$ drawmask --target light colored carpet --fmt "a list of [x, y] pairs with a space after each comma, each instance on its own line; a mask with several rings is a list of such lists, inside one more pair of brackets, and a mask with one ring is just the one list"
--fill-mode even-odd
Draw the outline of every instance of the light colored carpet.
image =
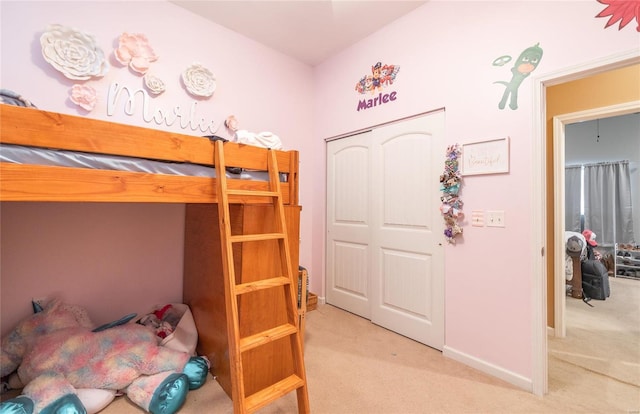
[[[447, 358], [437, 351], [375, 325], [366, 320], [329, 305], [320, 305], [318, 309], [307, 314], [305, 355], [310, 404], [313, 413], [324, 414], [493, 413], [640, 413], [640, 389], [638, 372], [640, 296], [627, 297], [626, 293], [637, 296], [640, 292], [640, 282], [626, 279], [611, 279], [611, 297], [605, 301], [593, 301], [593, 309], [580, 301], [568, 302], [568, 337], [561, 340], [549, 338], [549, 394], [542, 398], [521, 390], [507, 383]], [[215, 381], [209, 381], [202, 389], [191, 392], [181, 413], [232, 413], [232, 403]], [[263, 414], [296, 413], [298, 409], [294, 393], [259, 411]], [[109, 406], [105, 414], [140, 413], [125, 399], [120, 399]], [[614, 314], [607, 318], [608, 308]], [[591, 350], [602, 352], [590, 355]]]
[[[640, 293], [640, 282], [613, 278], [611, 298], [604, 301], [593, 301], [594, 309], [579, 301], [568, 303], [568, 337], [563, 339], [549, 338], [549, 394], [541, 398], [443, 356], [440, 352], [377, 326], [366, 320], [329, 305], [322, 305], [306, 315], [305, 356], [311, 411], [318, 414], [500, 413], [640, 413], [640, 387], [638, 383], [640, 296], [629, 300], [623, 292], [635, 288]], [[211, 379], [200, 389], [190, 392], [181, 414], [228, 414], [233, 412], [232, 403], [216, 382]], [[296, 394], [292, 393], [261, 410], [260, 414], [288, 414], [297, 412]], [[107, 407], [102, 414], [139, 414], [143, 412], [122, 396]], [[617, 316], [605, 317], [609, 308], [620, 308], [611, 312]]]
[[566, 317], [567, 333], [566, 338], [549, 338], [549, 357], [563, 362], [580, 366], [612, 379], [640, 387], [640, 281], [622, 278], [610, 278], [611, 296], [604, 301], [593, 300], [589, 302], [593, 307], [588, 306], [581, 300], [567, 297]]

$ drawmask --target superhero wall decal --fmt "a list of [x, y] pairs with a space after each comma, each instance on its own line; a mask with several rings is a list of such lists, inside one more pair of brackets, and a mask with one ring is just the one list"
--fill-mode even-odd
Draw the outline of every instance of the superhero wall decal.
[[[538, 43], [524, 50], [519, 56], [511, 68], [512, 76], [510, 81], [497, 81], [493, 84], [501, 84], [505, 86], [504, 92], [498, 105], [499, 109], [504, 109], [509, 100], [509, 108], [515, 111], [518, 107], [517, 99], [518, 97], [518, 89], [523, 81], [537, 68], [542, 58], [543, 52]], [[506, 55], [496, 58], [493, 62], [493, 66], [504, 66], [512, 60], [511, 56]]]
[[371, 67], [371, 74], [364, 75], [356, 84], [355, 89], [359, 94], [364, 95], [369, 94], [373, 95], [378, 91], [378, 96], [368, 99], [361, 99], [358, 104], [357, 110], [366, 109], [396, 100], [397, 92], [383, 93], [383, 89], [393, 84], [400, 69], [400, 66], [396, 65], [383, 64], [378, 62]]

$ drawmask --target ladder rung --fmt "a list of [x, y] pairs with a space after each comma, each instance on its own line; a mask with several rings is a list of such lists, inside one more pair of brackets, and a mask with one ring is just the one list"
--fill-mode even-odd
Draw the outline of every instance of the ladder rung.
[[301, 378], [294, 374], [281, 380], [276, 383], [257, 392], [246, 398], [247, 408], [249, 412], [253, 412], [267, 405], [292, 391], [304, 386], [304, 382]]
[[240, 342], [240, 352], [245, 352], [280, 339], [294, 334], [298, 332], [296, 326], [291, 324], [284, 324], [241, 339]]
[[233, 196], [250, 196], [273, 197], [279, 197], [280, 193], [273, 191], [268, 191], [248, 190], [244, 190], [228, 189], [226, 194]]
[[241, 295], [247, 293], [270, 288], [287, 285], [291, 282], [288, 277], [276, 277], [274, 278], [266, 279], [258, 281], [245, 283], [236, 285], [236, 289], [235, 291], [236, 295]]
[[230, 236], [231, 243], [254, 241], [276, 240], [285, 238], [285, 233], [263, 233], [259, 234], [234, 235]]

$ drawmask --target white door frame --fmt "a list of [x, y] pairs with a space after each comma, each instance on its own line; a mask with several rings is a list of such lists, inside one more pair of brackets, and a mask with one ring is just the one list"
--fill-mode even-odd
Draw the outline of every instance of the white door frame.
[[632, 101], [630, 102], [566, 114], [554, 117], [553, 126], [554, 180], [554, 196], [555, 200], [554, 207], [554, 241], [555, 249], [554, 272], [555, 276], [554, 281], [554, 336], [559, 337], [566, 337], [565, 308], [566, 304], [564, 259], [565, 253], [564, 243], [565, 213], [565, 132], [566, 125], [573, 123], [629, 114], [640, 111], [640, 101]]
[[532, 307], [533, 321], [532, 325], [533, 353], [532, 382], [532, 392], [536, 395], [543, 396], [548, 390], [547, 324], [547, 281], [546, 262], [548, 257], [545, 253], [547, 232], [546, 227], [547, 220], [546, 209], [546, 167], [547, 163], [546, 154], [546, 87], [582, 78], [599, 73], [635, 64], [640, 62], [640, 51], [635, 49], [592, 62], [542, 76], [534, 79], [534, 88], [532, 156], [532, 218], [531, 222], [532, 248]]

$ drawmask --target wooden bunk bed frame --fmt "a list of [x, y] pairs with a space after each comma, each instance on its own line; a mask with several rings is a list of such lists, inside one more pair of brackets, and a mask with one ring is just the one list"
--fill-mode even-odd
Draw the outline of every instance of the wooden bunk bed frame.
[[[199, 334], [198, 354], [207, 356], [212, 363], [212, 372], [226, 393], [232, 398], [226, 324], [223, 274], [220, 253], [220, 237], [215, 178], [20, 164], [0, 162], [0, 201], [67, 202], [134, 202], [185, 203], [185, 226], [183, 300], [191, 308]], [[215, 144], [209, 139], [16, 106], [0, 105], [0, 143], [123, 156], [174, 162], [186, 162], [214, 167]], [[294, 368], [287, 342], [272, 343], [270, 354], [247, 355], [243, 361], [247, 375], [243, 378], [248, 395], [284, 377]], [[292, 267], [297, 270], [299, 263], [299, 220], [301, 208], [298, 204], [298, 151], [277, 151], [278, 170], [287, 174], [287, 181], [281, 184]], [[267, 325], [281, 323], [287, 317], [277, 310], [284, 309], [284, 296], [264, 291], [240, 300], [240, 330], [246, 334], [265, 329]], [[237, 282], [251, 282], [257, 273], [273, 272], [280, 267], [271, 257], [276, 257], [274, 245], [263, 247], [251, 244], [233, 250]], [[264, 231], [273, 219], [264, 197], [247, 197], [234, 199], [231, 211], [231, 227], [240, 232]], [[267, 149], [228, 142], [224, 144], [225, 166], [267, 171]], [[241, 179], [227, 179], [228, 188], [261, 191], [268, 189], [268, 182]]]
[[[182, 162], [205, 165], [214, 167], [214, 144], [208, 139], [140, 127], [16, 106], [0, 105], [0, 143], [151, 159], [172, 162]], [[215, 183], [212, 178], [74, 168], [15, 164], [1, 162], [0, 167], [0, 201], [154, 202], [169, 203], [216, 203]], [[252, 170], [267, 170], [265, 148], [233, 143], [225, 143], [225, 159], [228, 167], [239, 167]], [[277, 151], [279, 172], [288, 173], [288, 181], [282, 185], [284, 204], [289, 205], [298, 205], [298, 151]], [[266, 189], [267, 183], [259, 181], [229, 179], [229, 188]], [[242, 200], [243, 203], [265, 203], [259, 198]]]

